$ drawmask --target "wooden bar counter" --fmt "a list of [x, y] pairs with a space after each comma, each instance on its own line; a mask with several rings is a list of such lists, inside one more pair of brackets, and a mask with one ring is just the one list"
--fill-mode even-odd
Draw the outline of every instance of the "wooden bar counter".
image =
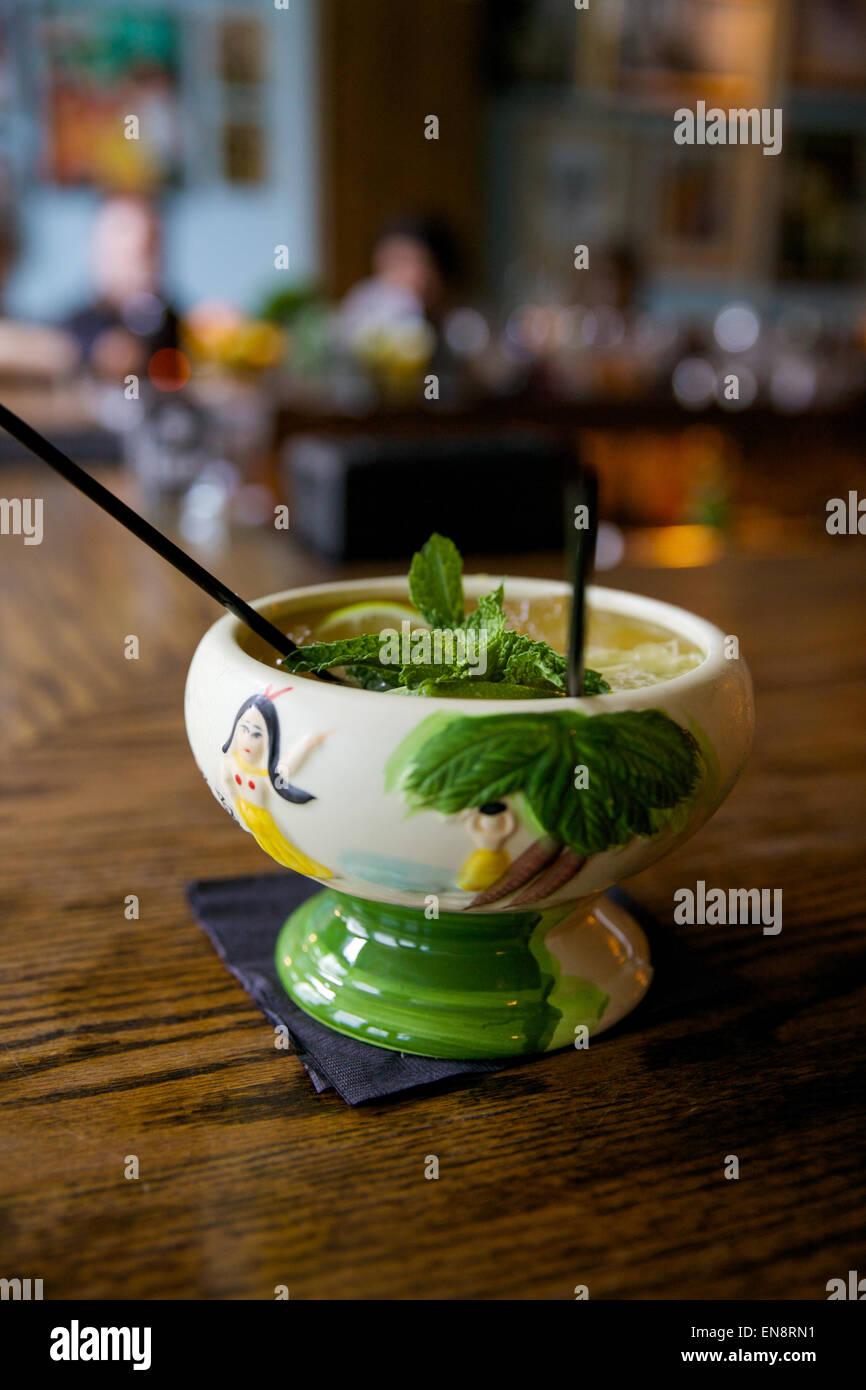
[[[688, 606], [738, 637], [755, 679], [759, 726], [751, 764], [726, 804], [695, 838], [626, 886], [706, 967], [733, 977], [733, 988], [678, 1008], [641, 1014], [591, 1045], [451, 1087], [351, 1109], [332, 1092], [317, 1097], [298, 1059], [274, 1047], [274, 1029], [223, 966], [190, 915], [183, 891], [189, 879], [266, 871], [263, 855], [217, 808], [188, 752], [183, 723], [183, 678], [196, 641], [218, 612], [207, 599], [87, 502], [37, 467], [10, 466], [1, 476], [4, 497], [44, 497], [43, 544], [0, 536], [0, 818], [0, 1274], [44, 1279], [44, 1298], [269, 1298], [284, 1284], [293, 1299], [572, 1299], [579, 1284], [595, 1299], [824, 1299], [827, 1280], [863, 1268], [864, 1124], [864, 764], [866, 760], [866, 544], [861, 536], [827, 537], [822, 520], [759, 551], [730, 550], [705, 568], [616, 568], [602, 581]], [[203, 560], [247, 596], [378, 568], [336, 569], [274, 534], [253, 532]], [[709, 886], [781, 888], [784, 929], [769, 937], [758, 927], [673, 927], [673, 892], [702, 878]], [[559, 574], [559, 557], [501, 557], [468, 568]], [[425, 1180], [425, 1157], [439, 1156], [439, 1180]], [[139, 660], [123, 658], [127, 636], [138, 636]], [[124, 917], [129, 894], [140, 900], [139, 920]], [[727, 1156], [739, 1157], [739, 1179], [725, 1179]], [[138, 1180], [124, 1177], [129, 1155], [138, 1157]]]

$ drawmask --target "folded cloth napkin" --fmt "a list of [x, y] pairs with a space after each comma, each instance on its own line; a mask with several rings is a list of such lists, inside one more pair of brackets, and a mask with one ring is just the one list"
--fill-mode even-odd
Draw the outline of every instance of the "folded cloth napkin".
[[[287, 1030], [294, 1049], [319, 1093], [332, 1088], [351, 1106], [468, 1075], [491, 1072], [536, 1059], [526, 1058], [481, 1061], [439, 1060], [387, 1050], [339, 1034], [300, 1011], [284, 991], [274, 964], [275, 941], [288, 915], [320, 887], [293, 872], [194, 882], [186, 889], [194, 915], [226, 965], [266, 1015]], [[718, 994], [731, 983], [730, 977], [704, 965], [670, 932], [665, 932], [618, 888], [609, 895], [628, 908], [649, 935], [658, 979], [640, 1009], [644, 1014]]]

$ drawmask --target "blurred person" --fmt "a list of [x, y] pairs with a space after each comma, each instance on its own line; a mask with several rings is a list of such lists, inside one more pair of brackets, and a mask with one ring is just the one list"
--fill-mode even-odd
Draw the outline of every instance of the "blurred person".
[[[0, 375], [6, 378], [17, 377], [52, 379], [69, 374], [75, 367], [78, 356], [74, 341], [61, 330], [50, 326], [26, 322], [8, 316], [0, 309]], [[0, 305], [4, 301], [6, 284], [20, 253], [20, 236], [17, 218], [11, 206], [0, 207]]]
[[450, 293], [460, 273], [460, 257], [456, 240], [448, 225], [434, 217], [406, 217], [386, 224], [376, 237], [372, 252], [372, 275], [352, 288], [341, 303], [338, 320], [340, 337], [347, 346], [356, 349], [376, 335], [397, 332], [414, 325], [425, 325], [437, 331], [448, 305]]
[[145, 196], [126, 193], [108, 196], [98, 212], [94, 223], [92, 253], [95, 299], [72, 315], [65, 325], [79, 345], [83, 361], [97, 376], [112, 379], [145, 372], [153, 354], [164, 349], [178, 349], [178, 316], [165, 298], [162, 281], [162, 230], [157, 207]]

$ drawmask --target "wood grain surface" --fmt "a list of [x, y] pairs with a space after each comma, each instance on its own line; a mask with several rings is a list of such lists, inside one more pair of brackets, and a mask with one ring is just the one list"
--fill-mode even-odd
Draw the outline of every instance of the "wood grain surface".
[[[181, 707], [186, 667], [197, 639], [217, 613], [209, 601], [67, 487], [25, 467], [2, 473], [2, 495], [45, 497], [45, 537], [41, 547], [0, 536], [0, 831], [0, 1276], [42, 1277], [46, 1298], [271, 1298], [282, 1283], [294, 1299], [570, 1299], [579, 1283], [595, 1298], [824, 1299], [826, 1280], [864, 1266], [863, 1062], [864, 722], [866, 548], [862, 538], [814, 536], [771, 554], [732, 554], [707, 569], [615, 571], [607, 581], [686, 605], [738, 635], [756, 681], [759, 733], [750, 767], [725, 805], [695, 839], [627, 885], [663, 922], [672, 923], [674, 889], [695, 884], [783, 889], [783, 932], [766, 938], [757, 927], [677, 928], [704, 962], [736, 973], [737, 988], [711, 1001], [634, 1021], [591, 1045], [439, 1092], [350, 1110], [333, 1092], [317, 1098], [298, 1059], [274, 1048], [274, 1031], [219, 961], [185, 906], [184, 883], [195, 877], [255, 873], [268, 866], [250, 837], [238, 834], [210, 797], [186, 747]], [[246, 596], [343, 574], [274, 535], [237, 537], [224, 555], [201, 557]], [[559, 573], [551, 556], [501, 561], [506, 571]], [[126, 635], [139, 636], [140, 660], [123, 659]], [[425, 1156], [439, 1156], [439, 1181], [424, 1180]], [[140, 920], [124, 919], [127, 894], [139, 895]], [[724, 1179], [729, 1154], [739, 1156], [740, 1180]], [[125, 1158], [137, 1155], [140, 1179], [124, 1179]]]

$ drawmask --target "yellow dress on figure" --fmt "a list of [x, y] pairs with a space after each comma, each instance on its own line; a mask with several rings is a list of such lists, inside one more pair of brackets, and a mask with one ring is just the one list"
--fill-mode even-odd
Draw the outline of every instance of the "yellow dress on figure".
[[458, 887], [466, 891], [478, 892], [489, 888], [501, 878], [510, 866], [510, 858], [508, 852], [503, 849], [495, 850], [480, 848], [472, 852], [461, 867], [457, 880]]
[[463, 811], [459, 817], [475, 847], [462, 865], [456, 878], [457, 886], [462, 890], [477, 893], [489, 888], [505, 875], [511, 862], [505, 843], [515, 831], [517, 823], [514, 814], [506, 803], [497, 801]]
[[236, 786], [233, 801], [239, 820], [253, 835], [260, 847], [277, 862], [303, 875], [316, 878], [332, 878], [331, 871], [296, 848], [286, 839], [264, 802], [271, 787], [267, 768], [248, 769], [235, 757], [233, 771], [231, 775]]

